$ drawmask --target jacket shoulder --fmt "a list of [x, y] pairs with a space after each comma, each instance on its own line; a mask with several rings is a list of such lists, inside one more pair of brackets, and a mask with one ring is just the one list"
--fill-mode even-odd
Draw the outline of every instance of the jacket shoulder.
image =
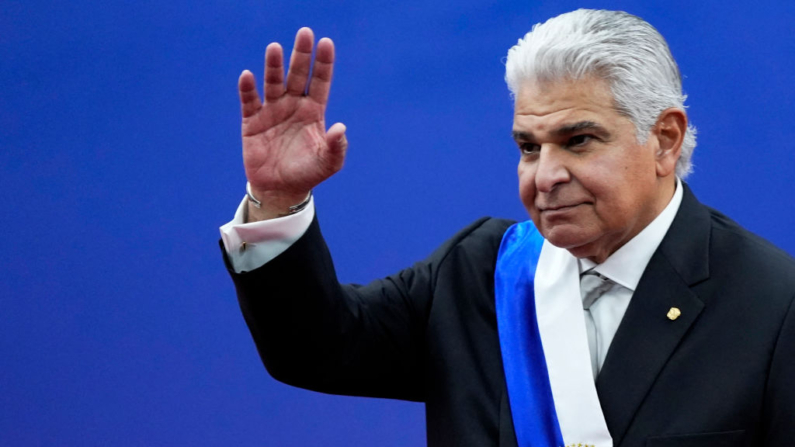
[[737, 262], [753, 263], [758, 266], [754, 270], [760, 273], [767, 271], [779, 273], [787, 273], [793, 280], [795, 285], [795, 258], [783, 250], [762, 237], [746, 229], [732, 219], [713, 208], [707, 207], [710, 217], [712, 230], [711, 245], [714, 255], [717, 250], [722, 254], [729, 252], [733, 254], [732, 258], [737, 258]]
[[432, 253], [425, 261], [431, 266], [434, 279], [439, 271], [451, 267], [457, 270], [464, 265], [477, 266], [492, 266], [496, 261], [496, 256], [504, 233], [516, 221], [489, 217], [483, 217], [471, 223], [456, 233]]
[[507, 229], [516, 222], [512, 220], [488, 217], [482, 217], [465, 227], [445, 242], [435, 254], [442, 257], [448, 256], [451, 252], [463, 249], [469, 250], [492, 251], [496, 254], [503, 236]]
[[753, 233], [717, 210], [708, 207], [711, 224], [709, 269], [711, 278], [721, 284], [724, 297], [732, 296], [750, 298], [758, 305], [781, 311], [789, 308], [795, 295], [795, 259], [786, 252], [765, 239]]

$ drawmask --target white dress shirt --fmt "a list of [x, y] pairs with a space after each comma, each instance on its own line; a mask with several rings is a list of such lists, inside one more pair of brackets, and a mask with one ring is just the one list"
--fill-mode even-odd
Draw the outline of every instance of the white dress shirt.
[[[671, 225], [682, 201], [683, 194], [681, 182], [677, 177], [675, 192], [667, 207], [642, 231], [599, 265], [587, 259], [578, 259], [580, 273], [593, 269], [618, 285], [604, 293], [590, 308], [598, 334], [598, 368], [602, 367], [610, 345], [645, 269]], [[244, 223], [244, 211], [248, 201], [243, 198], [232, 221], [220, 227], [222, 240], [231, 263], [236, 273], [254, 270], [268, 262], [283, 252], [304, 234], [313, 220], [315, 211], [313, 198], [305, 209], [293, 215], [260, 222]]]

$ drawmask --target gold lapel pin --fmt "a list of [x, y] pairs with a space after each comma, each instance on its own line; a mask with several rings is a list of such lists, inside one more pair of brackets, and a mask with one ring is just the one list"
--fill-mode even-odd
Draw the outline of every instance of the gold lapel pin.
[[672, 321], [678, 319], [681, 314], [681, 313], [680, 309], [676, 307], [671, 307], [667, 314], [668, 319]]

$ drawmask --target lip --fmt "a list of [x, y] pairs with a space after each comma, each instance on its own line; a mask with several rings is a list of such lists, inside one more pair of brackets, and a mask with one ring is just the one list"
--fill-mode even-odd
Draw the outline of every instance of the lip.
[[558, 211], [563, 212], [577, 207], [584, 204], [585, 203], [579, 203], [575, 204], [569, 205], [550, 207], [544, 208], [539, 208], [540, 212], [556, 212]]
[[580, 203], [572, 205], [551, 207], [544, 209], [540, 209], [540, 216], [547, 220], [552, 219], [567, 219], [570, 217], [569, 214], [576, 213], [578, 208], [588, 203]]

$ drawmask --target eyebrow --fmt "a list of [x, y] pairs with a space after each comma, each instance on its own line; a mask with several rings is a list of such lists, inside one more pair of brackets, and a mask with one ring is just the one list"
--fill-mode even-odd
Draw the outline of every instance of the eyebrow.
[[[609, 135], [609, 132], [604, 127], [593, 121], [582, 121], [564, 125], [550, 132], [556, 136], [564, 136], [585, 130], [591, 130], [603, 135]], [[512, 136], [515, 141], [535, 141], [535, 137], [531, 132], [517, 131], [512, 131]]]

